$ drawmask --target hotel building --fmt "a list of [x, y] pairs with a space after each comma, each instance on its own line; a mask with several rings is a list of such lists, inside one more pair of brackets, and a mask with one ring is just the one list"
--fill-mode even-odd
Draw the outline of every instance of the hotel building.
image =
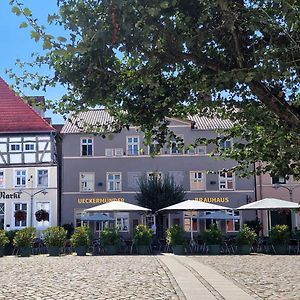
[[[188, 151], [182, 151], [175, 142], [170, 146], [163, 147], [158, 155], [153, 158], [151, 154], [156, 145], [145, 146], [143, 142], [144, 137], [142, 132], [133, 127], [116, 134], [107, 134], [106, 138], [96, 135], [84, 133], [80, 129], [83, 124], [100, 125], [112, 121], [112, 117], [105, 110], [97, 109], [79, 113], [72, 121], [67, 121], [62, 130], [62, 198], [61, 202], [62, 224], [67, 223], [80, 224], [80, 216], [83, 210], [109, 201], [120, 200], [136, 204], [135, 194], [139, 191], [138, 180], [141, 176], [163, 176], [167, 174], [173, 177], [176, 183], [182, 185], [186, 192], [186, 198], [220, 204], [234, 209], [255, 199], [255, 187], [254, 178], [240, 178], [231, 172], [223, 172], [220, 170], [232, 168], [236, 163], [231, 160], [216, 160], [208, 155], [213, 149], [214, 145], [202, 145]], [[195, 116], [187, 120], [171, 119], [169, 127], [177, 135], [183, 139], [185, 145], [193, 144], [196, 138], [213, 138], [217, 136], [216, 130], [226, 128], [231, 125], [229, 121]], [[132, 232], [133, 228], [140, 220], [139, 216], [130, 216], [120, 212], [116, 217], [118, 225], [123, 224], [120, 231]], [[190, 227], [190, 214], [186, 213], [172, 215], [171, 224], [180, 223], [188, 231]], [[239, 228], [239, 220], [229, 220], [222, 223], [223, 229], [228, 232], [236, 232]], [[199, 221], [198, 213], [194, 213], [193, 231], [202, 231], [209, 221]], [[255, 212], [247, 212], [244, 217], [244, 221], [255, 218]], [[232, 141], [228, 141], [222, 146], [230, 148]], [[163, 229], [167, 226], [168, 218], [164, 219]], [[235, 215], [239, 213], [231, 210], [229, 214]], [[99, 226], [95, 225], [95, 231], [99, 230]]]
[[58, 168], [56, 156], [55, 129], [47, 122], [32, 108], [13, 92], [5, 82], [0, 77], [0, 111], [1, 115], [0, 122], [0, 229], [10, 230], [21, 229], [30, 226], [36, 227], [40, 231], [50, 226], [58, 225], [58, 194], [57, 190], [58, 182], [57, 176]]

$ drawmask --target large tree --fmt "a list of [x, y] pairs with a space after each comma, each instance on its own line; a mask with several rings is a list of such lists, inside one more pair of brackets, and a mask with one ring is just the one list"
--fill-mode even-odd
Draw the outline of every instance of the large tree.
[[92, 106], [105, 105], [118, 121], [118, 130], [129, 124], [139, 125], [148, 137], [155, 135], [160, 144], [164, 142], [167, 130], [166, 116], [186, 118], [189, 114], [199, 114], [231, 119], [235, 126], [223, 133], [224, 136], [241, 138], [246, 144], [236, 143], [234, 149], [221, 153], [237, 160], [241, 168], [251, 165], [257, 160], [265, 163], [260, 171], [267, 171], [279, 175], [292, 174], [300, 178], [300, 156], [299, 152], [300, 138], [299, 78], [300, 68], [300, 0], [188, 0], [58, 0], [59, 14], [49, 17], [49, 22], [65, 27], [67, 36], [55, 38], [45, 32], [45, 27], [39, 26], [29, 10], [24, 8], [17, 0], [11, 0], [15, 14], [23, 14], [34, 28], [32, 38], [42, 40], [46, 53], [36, 57], [37, 64], [46, 63], [54, 72], [54, 76], [47, 78], [30, 79], [33, 87], [38, 88], [58, 82], [68, 87], [68, 92], [62, 101], [58, 110], [66, 112], [85, 109]]

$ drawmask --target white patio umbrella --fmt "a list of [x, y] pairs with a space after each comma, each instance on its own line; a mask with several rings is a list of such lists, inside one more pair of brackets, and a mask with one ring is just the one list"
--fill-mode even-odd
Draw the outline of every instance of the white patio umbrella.
[[300, 205], [297, 203], [289, 201], [272, 198], [264, 198], [264, 199], [257, 201], [238, 207], [237, 210], [262, 210], [291, 209], [295, 209], [300, 208]]
[[297, 203], [289, 201], [273, 198], [264, 198], [264, 199], [257, 201], [238, 207], [237, 210], [265, 210], [269, 211], [268, 215], [269, 219], [269, 224], [271, 224], [271, 219], [270, 210], [289, 209], [295, 209], [300, 208], [300, 205]]
[[86, 212], [135, 212], [147, 212], [151, 210], [147, 208], [146, 208], [136, 205], [120, 201], [113, 201], [93, 207], [83, 210]]
[[[231, 210], [231, 208], [209, 203], [193, 200], [185, 200], [185, 201], [166, 207], [159, 210], [160, 211], [206, 211], [210, 210], [214, 211], [221, 210]], [[192, 215], [191, 213], [190, 224], [191, 240], [193, 240], [192, 219]]]
[[[120, 201], [113, 201], [93, 207], [83, 210], [86, 212], [141, 212], [145, 213], [152, 210], [136, 205]], [[142, 224], [143, 222], [143, 216], [142, 218]]]

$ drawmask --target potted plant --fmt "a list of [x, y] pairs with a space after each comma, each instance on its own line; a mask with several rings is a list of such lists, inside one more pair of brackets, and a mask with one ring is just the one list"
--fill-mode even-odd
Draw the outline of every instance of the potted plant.
[[14, 240], [14, 244], [19, 250], [20, 256], [25, 257], [29, 257], [31, 253], [33, 243], [36, 238], [36, 229], [32, 227], [28, 227], [16, 232], [13, 242]]
[[134, 234], [134, 244], [136, 245], [138, 254], [142, 254], [144, 255], [148, 253], [149, 248], [152, 238], [153, 233], [152, 232], [151, 228], [148, 227], [148, 226], [141, 224], [136, 226]]
[[4, 230], [0, 230], [0, 257], [3, 257], [4, 253], [4, 249], [5, 245], [9, 243], [9, 240]]
[[286, 254], [287, 250], [287, 246], [290, 238], [290, 234], [289, 227], [286, 225], [277, 225], [272, 227], [269, 234], [270, 240], [274, 248], [276, 254]]
[[81, 226], [83, 227], [76, 227], [74, 232], [71, 237], [71, 242], [74, 247], [78, 256], [82, 256], [86, 255], [87, 250], [88, 246], [90, 246], [92, 240], [92, 236], [91, 232], [89, 228], [85, 226]]
[[172, 226], [166, 230], [166, 242], [170, 245], [172, 246], [173, 252], [174, 254], [178, 255], [182, 255], [184, 254], [185, 244], [184, 232], [182, 228], [178, 225], [174, 225]]
[[223, 244], [223, 239], [224, 239], [221, 231], [217, 226], [216, 224], [211, 224], [209, 230], [205, 231], [203, 234], [203, 238], [207, 245], [208, 245], [209, 253], [215, 255], [220, 254], [221, 246], [222, 242]]
[[102, 231], [101, 236], [106, 253], [112, 255], [117, 254], [120, 241], [120, 239], [119, 230], [116, 228], [111, 228], [113, 229], [107, 228], [106, 228]]
[[57, 226], [52, 226], [54, 227], [50, 227], [43, 231], [44, 239], [46, 245], [48, 249], [48, 252], [50, 256], [59, 256], [60, 254], [61, 248], [63, 247], [66, 237], [66, 231], [64, 228]]
[[49, 212], [45, 211], [47, 210], [41, 209], [37, 211], [36, 210], [35, 215], [36, 219], [38, 222], [45, 221], [49, 221]]
[[238, 233], [236, 239], [236, 243], [238, 247], [238, 253], [241, 254], [250, 254], [252, 244], [254, 243], [257, 236], [257, 235], [253, 229], [249, 228], [245, 223], [243, 227]]

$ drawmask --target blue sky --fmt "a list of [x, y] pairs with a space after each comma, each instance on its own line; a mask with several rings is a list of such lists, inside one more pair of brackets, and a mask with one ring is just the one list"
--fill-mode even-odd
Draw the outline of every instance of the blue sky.
[[[5, 73], [5, 69], [9, 69], [12, 68], [15, 72], [20, 74], [20, 72], [15, 65], [16, 59], [20, 59], [23, 61], [31, 61], [31, 53], [41, 51], [41, 45], [38, 44], [30, 38], [30, 28], [20, 29], [19, 26], [24, 20], [22, 16], [16, 16], [11, 11], [11, 7], [9, 4], [9, 0], [0, 0], [0, 34], [1, 38], [0, 49], [0, 76], [9, 84], [14, 84], [13, 80], [9, 79], [8, 75]], [[47, 15], [57, 11], [56, 0], [23, 0], [24, 5], [32, 10], [34, 17], [38, 19], [40, 23], [46, 25]], [[40, 95], [45, 96], [46, 99], [50, 99], [59, 100], [63, 93], [63, 87], [57, 87], [57, 88], [49, 89], [46, 93], [42, 92], [33, 91], [29, 89], [23, 91], [25, 95]], [[62, 123], [63, 119], [57, 115], [53, 115], [50, 111], [45, 114], [52, 117], [54, 123]], [[51, 33], [55, 35], [64, 35], [57, 29], [52, 29]], [[48, 72], [47, 70], [43, 70], [43, 72]]]

